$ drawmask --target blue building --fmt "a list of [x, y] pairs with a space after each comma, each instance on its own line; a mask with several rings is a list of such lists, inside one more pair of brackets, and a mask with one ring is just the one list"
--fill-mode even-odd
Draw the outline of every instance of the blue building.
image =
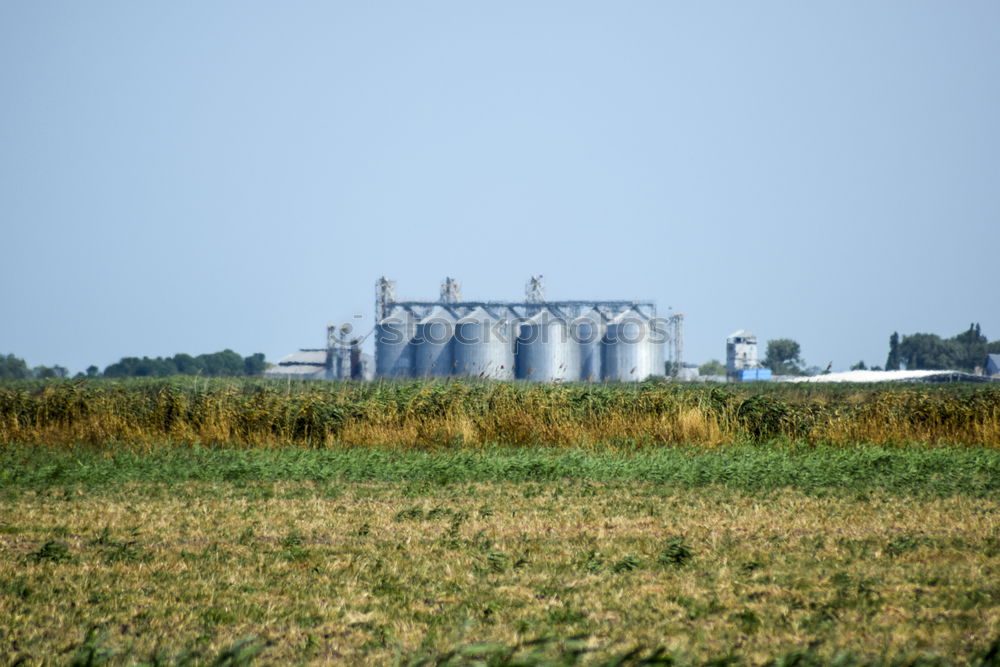
[[740, 382], [759, 381], [770, 381], [772, 378], [772, 373], [770, 369], [766, 368], [751, 368], [738, 371], [737, 376]]

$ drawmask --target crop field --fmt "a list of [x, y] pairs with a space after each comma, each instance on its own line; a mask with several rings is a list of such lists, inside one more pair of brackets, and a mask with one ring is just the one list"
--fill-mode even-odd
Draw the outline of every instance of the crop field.
[[1000, 392], [989, 386], [806, 388], [799, 387], [545, 386], [483, 383], [323, 384], [171, 381], [14, 383], [0, 385], [0, 656], [9, 664], [397, 664], [401, 665], [728, 664], [1000, 664]]

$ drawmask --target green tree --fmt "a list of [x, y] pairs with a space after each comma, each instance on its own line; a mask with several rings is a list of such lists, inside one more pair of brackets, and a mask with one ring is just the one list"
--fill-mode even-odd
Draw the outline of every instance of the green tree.
[[978, 323], [971, 323], [968, 329], [948, 339], [943, 339], [936, 334], [920, 333], [904, 336], [901, 341], [895, 332], [890, 338], [890, 350], [886, 366], [887, 370], [897, 370], [902, 363], [908, 369], [945, 370], [959, 370], [971, 372], [985, 364], [986, 355], [995, 350], [1000, 351], [1000, 342], [989, 343], [983, 334]]
[[126, 357], [106, 367], [103, 372], [103, 376], [113, 378], [134, 376], [134, 370], [140, 361], [137, 357]]
[[89, 365], [86, 370], [86, 377], [98, 377], [100, 374], [100, 369], [95, 365]]
[[850, 370], [867, 370], [867, 366], [863, 360], [860, 360], [859, 362], [855, 364], [850, 367]]
[[161, 377], [175, 375], [192, 375], [199, 374], [215, 377], [231, 377], [260, 374], [268, 367], [263, 353], [257, 353], [245, 358], [231, 350], [227, 349], [219, 352], [194, 356], [180, 352], [172, 357], [161, 358], [137, 357], [126, 357], [106, 368], [103, 374], [107, 377]]
[[986, 356], [987, 340], [982, 334], [978, 323], [970, 324], [969, 329], [957, 335], [953, 339], [960, 351], [956, 368], [970, 372], [984, 365]]
[[1000, 354], [1000, 340], [996, 341], [992, 341], [986, 345], [986, 354]]
[[782, 338], [768, 341], [763, 365], [771, 370], [775, 375], [801, 375], [803, 362], [800, 356], [800, 345], [792, 339]]
[[173, 356], [173, 361], [178, 373], [184, 375], [192, 375], [197, 374], [200, 369], [195, 358], [188, 354], [180, 353]]
[[900, 362], [910, 370], [918, 369], [929, 370], [945, 370], [958, 368], [964, 352], [960, 344], [953, 340], [943, 340], [937, 334], [917, 333], [902, 338], [898, 348]]
[[894, 332], [890, 337], [890, 348], [885, 367], [888, 370], [900, 370], [899, 343], [900, 340], [898, 332]]
[[68, 377], [68, 369], [59, 365], [48, 367], [43, 365], [32, 368], [31, 375], [35, 378], [41, 379], [58, 378], [63, 378]]
[[163, 377], [178, 374], [172, 359], [144, 357], [140, 358], [134, 357], [125, 357], [118, 362], [107, 367], [104, 372], [105, 377]]
[[24, 360], [16, 357], [11, 353], [6, 355], [0, 355], [0, 379], [25, 379], [31, 377], [31, 372]]
[[703, 376], [714, 375], [726, 375], [726, 366], [716, 359], [712, 359], [698, 367], [699, 374]]
[[245, 374], [245, 365], [243, 357], [228, 348], [224, 350], [216, 353], [199, 355], [195, 360], [196, 364], [201, 368], [204, 375], [216, 377], [223, 377], [240, 376]]
[[266, 370], [267, 366], [264, 353], [254, 353], [244, 359], [244, 371], [246, 375], [260, 375]]

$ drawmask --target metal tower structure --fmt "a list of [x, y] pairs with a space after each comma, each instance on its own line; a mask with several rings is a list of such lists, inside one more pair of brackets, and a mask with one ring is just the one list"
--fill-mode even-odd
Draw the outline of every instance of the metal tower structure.
[[668, 320], [670, 337], [669, 360], [671, 363], [671, 375], [675, 378], [679, 377], [680, 371], [683, 367], [683, 323], [684, 317], [682, 313], [675, 313], [670, 315]]
[[447, 276], [441, 285], [440, 292], [440, 299], [442, 303], [458, 303], [462, 301], [462, 296], [461, 285], [454, 279]]
[[536, 276], [532, 276], [526, 286], [526, 303], [541, 303], [545, 302], [544, 291], [544, 287], [541, 274]]
[[386, 306], [396, 300], [395, 293], [395, 282], [390, 280], [383, 275], [376, 283], [376, 302], [375, 306], [376, 324], [384, 318], [386, 314]]

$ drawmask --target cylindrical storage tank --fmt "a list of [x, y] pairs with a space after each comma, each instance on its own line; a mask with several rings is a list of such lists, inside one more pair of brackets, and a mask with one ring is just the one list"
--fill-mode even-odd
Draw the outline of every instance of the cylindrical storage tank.
[[453, 363], [452, 345], [455, 323], [455, 317], [445, 308], [436, 308], [416, 324], [414, 337], [412, 341], [414, 372], [415, 377], [437, 377], [451, 375]]
[[452, 348], [454, 374], [489, 379], [508, 380], [514, 378], [514, 324], [505, 312], [497, 317], [481, 307], [478, 307], [456, 322]]
[[544, 309], [520, 324], [516, 350], [516, 376], [521, 379], [545, 382], [576, 381], [580, 378], [580, 347], [572, 337], [570, 324], [566, 319], [555, 316], [549, 309]]
[[623, 313], [607, 324], [604, 340], [603, 371], [604, 379], [612, 381], [641, 381], [653, 375], [662, 375], [664, 371], [663, 366], [662, 342], [657, 342], [654, 336], [655, 330], [649, 317], [633, 309]]
[[603, 318], [598, 311], [593, 310], [573, 321], [571, 331], [573, 340], [579, 348], [580, 366], [579, 379], [583, 381], [600, 381], [602, 378]]
[[666, 357], [666, 347], [669, 340], [669, 332], [666, 319], [654, 317], [650, 321], [650, 328], [651, 363], [650, 376], [663, 377], [666, 373], [665, 365]]
[[387, 378], [406, 378], [413, 376], [413, 351], [411, 343], [415, 332], [415, 319], [411, 311], [405, 308], [394, 308], [375, 326], [375, 355], [377, 376]]

